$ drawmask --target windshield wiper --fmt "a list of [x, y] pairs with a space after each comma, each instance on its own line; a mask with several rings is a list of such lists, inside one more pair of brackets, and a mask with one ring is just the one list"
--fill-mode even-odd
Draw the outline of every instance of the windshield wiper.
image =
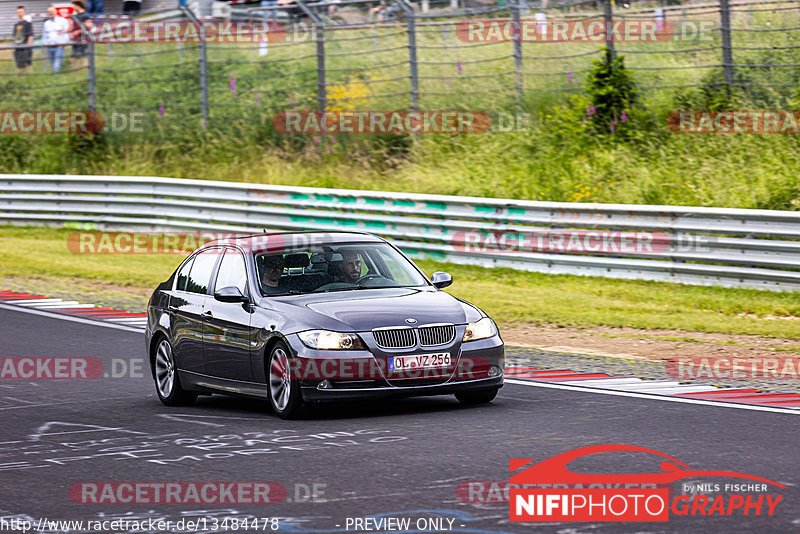
[[371, 287], [359, 286], [354, 286], [350, 287], [339, 288], [323, 289], [317, 289], [312, 292], [326, 292], [324, 293], [333, 292], [337, 292], [354, 290], [371, 289]]

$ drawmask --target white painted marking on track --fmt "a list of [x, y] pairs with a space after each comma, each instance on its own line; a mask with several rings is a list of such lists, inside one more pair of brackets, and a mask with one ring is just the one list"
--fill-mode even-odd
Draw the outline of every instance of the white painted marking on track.
[[631, 377], [629, 378], [587, 379], [588, 380], [561, 381], [560, 384], [572, 385], [601, 386], [599, 387], [607, 386], [610, 388], [617, 385], [626, 384], [638, 384], [643, 382], [642, 378]]
[[64, 307], [62, 308], [79, 309], [88, 309], [98, 307], [94, 304], [82, 304], [78, 303], [64, 306], [50, 304], [41, 306], [41, 308], [54, 308], [58, 309]]
[[35, 304], [54, 303], [64, 302], [62, 299], [31, 299], [23, 298], [21, 299], [4, 299], [3, 302], [11, 302], [17, 305]]
[[[650, 393], [668, 395], [674, 395], [688, 393], [705, 393], [715, 391], [715, 388], [707, 386], [696, 386], [686, 385], [681, 387], [656, 388], [642, 389], [635, 390], [636, 392], [645, 393]], [[627, 390], [619, 390], [623, 392]]]
[[505, 378], [505, 383], [533, 387], [556, 389], [579, 392], [600, 394], [661, 401], [729, 408], [800, 415], [800, 408], [779, 408], [773, 407], [710, 401], [706, 400], [667, 396], [662, 395], [634, 392], [566, 385], [554, 383], [547, 383]]
[[111, 328], [137, 333], [142, 333], [146, 330], [143, 328], [135, 328], [131, 326], [106, 322], [97, 321], [88, 319], [50, 312], [42, 310], [32, 309], [0, 303], [0, 309], [21, 312], [50, 318], [63, 320], [102, 327]]
[[76, 305], [80, 305], [78, 301], [64, 301], [56, 303], [46, 303], [42, 304], [36, 303], [22, 304], [22, 306], [31, 307], [42, 309], [52, 309], [67, 308], [71, 308]]

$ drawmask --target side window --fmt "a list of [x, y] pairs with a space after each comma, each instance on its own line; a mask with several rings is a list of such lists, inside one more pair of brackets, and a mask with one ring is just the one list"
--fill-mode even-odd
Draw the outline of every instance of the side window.
[[179, 272], [177, 278], [177, 282], [175, 288], [176, 290], [185, 291], [187, 282], [192, 265], [194, 261], [194, 256], [183, 265], [183, 266]]
[[233, 286], [238, 288], [242, 294], [246, 295], [247, 278], [246, 273], [244, 260], [240, 253], [230, 249], [227, 249], [221, 262], [216, 281], [215, 287], [215, 291], [225, 287]]
[[187, 284], [186, 291], [196, 293], [206, 294], [208, 289], [211, 276], [213, 269], [218, 258], [219, 249], [215, 249], [202, 252], [195, 257]]

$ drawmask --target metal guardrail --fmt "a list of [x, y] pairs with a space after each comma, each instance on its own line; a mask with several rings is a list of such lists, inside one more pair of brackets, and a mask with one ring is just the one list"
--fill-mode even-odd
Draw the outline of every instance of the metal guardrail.
[[[800, 290], [800, 212], [693, 207], [548, 202], [371, 191], [310, 188], [198, 180], [146, 177], [25, 175], [0, 175], [0, 224], [68, 225], [96, 230], [251, 232], [266, 229], [301, 230], [365, 230], [388, 238], [413, 257], [492, 267], [503, 267], [548, 273], [669, 281], [690, 284], [785, 290]], [[653, 244], [636, 250], [587, 246], [609, 238], [618, 244], [626, 239]], [[569, 246], [573, 235], [578, 247]], [[550, 246], [561, 241], [561, 248]]]

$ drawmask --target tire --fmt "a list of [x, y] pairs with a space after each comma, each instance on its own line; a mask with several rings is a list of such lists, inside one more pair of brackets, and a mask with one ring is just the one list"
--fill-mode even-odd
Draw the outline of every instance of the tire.
[[285, 343], [281, 341], [275, 344], [270, 353], [267, 366], [267, 391], [270, 404], [276, 415], [283, 419], [296, 419], [305, 413], [299, 381], [291, 378], [290, 352]]
[[455, 393], [455, 397], [461, 404], [468, 405], [483, 404], [491, 402], [496, 396], [498, 392], [498, 388], [478, 391], [474, 392]]
[[161, 338], [157, 345], [153, 355], [153, 362], [154, 378], [157, 394], [160, 400], [164, 405], [173, 406], [189, 405], [195, 402], [197, 398], [197, 393], [184, 390], [181, 385], [173, 352], [171, 345], [166, 338]]

